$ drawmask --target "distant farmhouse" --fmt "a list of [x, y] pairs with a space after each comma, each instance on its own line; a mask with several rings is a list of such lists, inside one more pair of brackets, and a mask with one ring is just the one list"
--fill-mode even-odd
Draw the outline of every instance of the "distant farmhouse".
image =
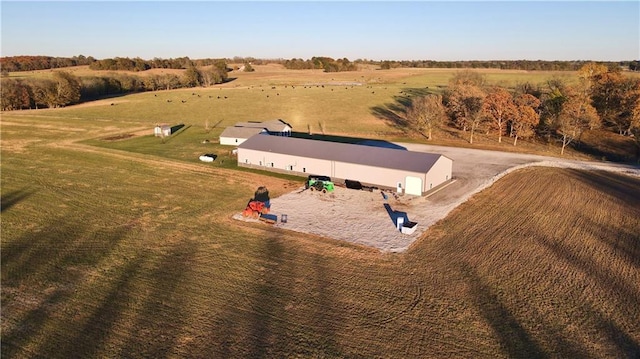
[[241, 144], [249, 138], [257, 134], [267, 134], [277, 136], [291, 136], [292, 126], [280, 119], [276, 120], [261, 122], [254, 121], [246, 122], [237, 122], [234, 126], [228, 127], [220, 134], [220, 144], [237, 146]]
[[395, 189], [397, 192], [420, 196], [452, 180], [452, 160], [439, 154], [416, 152], [400, 149], [341, 143], [280, 136], [254, 135], [238, 146], [238, 165], [240, 166], [299, 175], [324, 175], [336, 180], [346, 180], [357, 181], [364, 185]]

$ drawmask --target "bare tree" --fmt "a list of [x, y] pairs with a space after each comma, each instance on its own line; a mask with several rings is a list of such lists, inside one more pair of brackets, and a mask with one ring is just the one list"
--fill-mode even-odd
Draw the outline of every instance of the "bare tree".
[[445, 117], [445, 110], [442, 101], [442, 95], [430, 94], [426, 96], [416, 97], [412, 99], [410, 108], [407, 111], [406, 116], [408, 124], [429, 140], [431, 140], [433, 129], [441, 124]]
[[452, 86], [463, 85], [467, 85], [479, 87], [484, 87], [486, 84], [486, 78], [481, 74], [475, 71], [466, 69], [456, 73], [449, 81], [449, 85]]
[[325, 134], [325, 129], [326, 125], [324, 121], [318, 121], [318, 126], [320, 130], [323, 135]]

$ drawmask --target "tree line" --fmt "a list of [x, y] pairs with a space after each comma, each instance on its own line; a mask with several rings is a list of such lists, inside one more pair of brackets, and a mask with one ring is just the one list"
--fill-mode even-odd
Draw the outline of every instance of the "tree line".
[[3, 57], [0, 58], [0, 65], [3, 74], [7, 74], [9, 72], [30, 71], [52, 69], [75, 66], [88, 65], [96, 61], [92, 56], [86, 57], [82, 55], [69, 58], [65, 57], [37, 56], [25, 56]]
[[218, 66], [223, 63], [226, 65], [227, 60], [223, 59], [209, 59], [193, 60], [188, 57], [170, 58], [169, 59], [155, 58], [151, 60], [145, 60], [138, 58], [117, 57], [93, 61], [88, 67], [93, 70], [131, 71], [135, 72], [158, 68], [163, 69], [187, 69], [191, 67]]
[[312, 57], [311, 59], [303, 60], [304, 59], [295, 58], [283, 61], [282, 64], [285, 68], [298, 70], [303, 69], [322, 69], [326, 72], [357, 71], [357, 65], [346, 58], [344, 58], [335, 60], [335, 59], [328, 57]]
[[141, 76], [120, 73], [102, 76], [77, 77], [69, 72], [61, 71], [55, 71], [51, 79], [37, 78], [15, 79], [3, 78], [1, 82], [1, 108], [6, 111], [11, 110], [47, 108], [56, 108], [96, 99], [105, 96], [145, 91], [168, 90], [189, 87], [206, 87], [228, 81], [228, 70], [225, 61], [218, 61], [210, 66], [199, 68], [193, 65], [189, 66], [182, 75], [170, 74], [164, 74]]
[[109, 58], [98, 60], [90, 56], [79, 55], [69, 58], [61, 57], [39, 56], [26, 56], [0, 57], [0, 64], [4, 76], [11, 72], [30, 71], [52, 69], [85, 65], [89, 65], [89, 69], [98, 70], [125, 71], [137, 72], [156, 68], [169, 69], [186, 69], [191, 66], [201, 67], [215, 65], [221, 62], [227, 63], [228, 59], [205, 59], [193, 60], [188, 57], [182, 57], [165, 59], [156, 57], [150, 60], [145, 60], [138, 57], [134, 58], [122, 57]]
[[[512, 60], [504, 61], [500, 60], [482, 61], [435, 61], [431, 60], [401, 61], [386, 60], [372, 63], [379, 65], [381, 69], [401, 68], [450, 68], [495, 69], [516, 70], [539, 71], [576, 71], [593, 61], [555, 61], [533, 60]], [[634, 71], [640, 71], [640, 60], [632, 61], [606, 62], [598, 62], [599, 64], [609, 67], [617, 67]], [[355, 61], [357, 64], [360, 60]]]
[[582, 66], [578, 72], [579, 82], [572, 86], [555, 77], [542, 86], [523, 82], [511, 90], [498, 86], [488, 85], [483, 75], [471, 70], [462, 71], [453, 76], [446, 90], [441, 94], [430, 93], [411, 97], [399, 118], [403, 127], [415, 131], [428, 139], [433, 139], [433, 129], [451, 125], [467, 134], [469, 143], [473, 143], [474, 135], [480, 130], [495, 133], [498, 143], [508, 136], [516, 147], [518, 139], [538, 137], [550, 141], [556, 138], [561, 144], [561, 155], [569, 144], [579, 144], [585, 130], [604, 128], [626, 136], [634, 136], [636, 143], [640, 147], [640, 79], [623, 76], [618, 66], [609, 68], [601, 64], [589, 63]]
[[[191, 59], [187, 57], [182, 57], [165, 59], [156, 57], [150, 60], [138, 58], [117, 57], [98, 60], [90, 56], [79, 55], [74, 57], [26, 56], [0, 57], [0, 64], [3, 74], [10, 72], [41, 70], [83, 65], [87, 65], [96, 70], [139, 71], [143, 71], [154, 68], [177, 69], [185, 69], [192, 65], [199, 67], [212, 65], [218, 61], [224, 61], [228, 63], [250, 63], [256, 65], [274, 63], [281, 64], [289, 69], [322, 69], [328, 72], [347, 71], [356, 70], [359, 64], [377, 65], [382, 69], [388, 69], [401, 67], [420, 68], [469, 68], [510, 69], [534, 71], [538, 70], [575, 71], [592, 61], [500, 60], [476, 61], [394, 60], [377, 61], [364, 59], [358, 59], [351, 61], [345, 58], [335, 60], [329, 57], [313, 57], [309, 59], [294, 58], [290, 59], [258, 59], [251, 57], [238, 57], [219, 59]], [[608, 67], [616, 66], [633, 71], [640, 71], [640, 60], [632, 61], [602, 62], [598, 63]]]

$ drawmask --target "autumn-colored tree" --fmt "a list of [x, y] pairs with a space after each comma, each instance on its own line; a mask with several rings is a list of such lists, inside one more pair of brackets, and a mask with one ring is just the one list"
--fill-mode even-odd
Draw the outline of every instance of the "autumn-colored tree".
[[80, 81], [75, 76], [68, 72], [62, 71], [56, 71], [53, 75], [55, 83], [55, 104], [53, 107], [63, 106], [79, 102], [80, 98]]
[[615, 128], [621, 134], [628, 135], [635, 119], [633, 115], [633, 111], [638, 102], [640, 102], [640, 79], [636, 78], [625, 77], [620, 72], [610, 71], [595, 77], [594, 84], [591, 92], [594, 106], [602, 120], [604, 125]]
[[631, 129], [640, 126], [640, 78], [628, 78], [623, 83], [622, 98], [620, 102], [621, 108], [619, 115], [616, 119], [616, 123], [619, 133], [626, 135], [632, 135]]
[[479, 86], [464, 84], [456, 84], [451, 90], [446, 93], [447, 97], [447, 108], [455, 124], [466, 133], [467, 127], [470, 131], [469, 143], [473, 143], [473, 136], [475, 131], [485, 119], [482, 112], [484, 100], [486, 95]]
[[441, 95], [431, 94], [413, 98], [410, 106], [406, 113], [407, 123], [422, 135], [431, 141], [433, 129], [441, 124], [445, 117], [445, 112]]
[[547, 81], [546, 86], [541, 96], [541, 102], [540, 121], [538, 125], [539, 134], [550, 141], [555, 131], [555, 125], [558, 121], [559, 116], [566, 98], [565, 94], [567, 87], [563, 79], [555, 77]]
[[43, 79], [36, 82], [32, 85], [32, 90], [34, 95], [34, 99], [36, 104], [37, 109], [39, 104], [45, 107], [54, 108], [59, 106], [59, 102], [57, 101], [56, 90], [56, 86], [55, 82], [47, 79]]
[[175, 89], [180, 87], [180, 80], [178, 76], [174, 74], [166, 74], [158, 77], [158, 86], [167, 90]]
[[589, 62], [582, 66], [578, 71], [578, 76], [581, 81], [586, 83], [589, 90], [598, 77], [608, 72], [608, 67], [604, 65], [593, 62]]
[[30, 107], [31, 101], [30, 89], [26, 84], [19, 80], [7, 79], [2, 81], [0, 88], [1, 92], [0, 93], [1, 106], [2, 110], [7, 111], [28, 108]]
[[61, 107], [79, 102], [81, 95], [81, 83], [75, 76], [67, 72], [59, 71], [54, 72], [52, 80], [46, 79], [30, 81], [29, 85], [31, 92], [33, 102], [37, 108], [41, 105], [51, 108]]
[[199, 70], [200, 81], [202, 86], [208, 87], [217, 84], [226, 82], [228, 79], [228, 71], [226, 62], [223, 60], [216, 60], [211, 67], [203, 68]]
[[541, 102], [534, 96], [530, 94], [519, 94], [514, 99], [515, 111], [513, 112], [513, 116], [511, 120], [511, 135], [514, 137], [513, 146], [516, 146], [518, 138], [527, 138], [534, 135], [534, 128], [539, 122], [539, 115], [536, 110], [540, 106]]
[[486, 96], [482, 108], [483, 114], [488, 120], [492, 122], [498, 133], [498, 142], [501, 143], [503, 134], [505, 133], [507, 122], [509, 119], [513, 118], [516, 108], [511, 93], [502, 87], [492, 87]]
[[187, 68], [184, 74], [183, 80], [183, 84], [187, 87], [196, 87], [201, 85], [202, 83], [202, 78], [201, 74], [198, 70], [194, 65], [190, 64]]
[[148, 91], [155, 91], [159, 89], [160, 87], [159, 75], [152, 75], [144, 78], [143, 81], [144, 88]]
[[563, 155], [566, 146], [575, 140], [579, 139], [584, 130], [596, 127], [599, 122], [599, 118], [596, 109], [590, 104], [590, 100], [581, 90], [573, 88], [568, 88], [566, 92], [566, 101], [562, 104], [562, 108], [557, 118], [555, 125], [556, 132], [560, 137], [562, 144], [561, 155]]
[[636, 147], [636, 154], [637, 160], [640, 164], [640, 102], [634, 109], [633, 114], [634, 112], [633, 116], [637, 119], [633, 124], [630, 130], [631, 135], [632, 134], [635, 141]]

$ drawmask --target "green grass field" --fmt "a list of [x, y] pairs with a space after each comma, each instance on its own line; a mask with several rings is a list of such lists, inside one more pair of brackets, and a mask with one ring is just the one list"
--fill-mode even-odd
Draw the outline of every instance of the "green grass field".
[[[358, 136], [401, 136], [369, 113], [369, 108], [386, 102], [404, 86], [418, 87], [419, 81], [403, 75], [370, 88], [301, 88], [306, 81], [316, 82], [326, 74], [315, 74], [308, 80], [286, 75], [258, 77], [259, 73], [224, 85], [222, 89], [201, 89], [139, 94], [63, 109], [2, 113], [1, 123], [2, 236], [1, 240], [2, 358], [131, 357], [231, 357], [368, 358], [449, 357], [518, 358], [545, 357], [634, 357], [640, 354], [640, 271], [637, 264], [640, 259], [640, 180], [615, 174], [539, 168], [514, 172], [474, 197], [425, 233], [404, 255], [394, 255], [327, 239], [234, 221], [229, 217], [242, 209], [257, 187], [266, 184], [273, 197], [292, 190], [300, 180], [235, 170], [231, 164], [200, 164], [195, 154], [229, 150], [202, 140], [215, 139], [224, 126], [240, 121], [282, 118], [301, 128], [325, 119], [328, 132]], [[183, 123], [190, 127], [164, 143], [150, 135], [155, 122]], [[130, 139], [113, 139], [123, 134], [138, 134]], [[262, 93], [281, 93], [266, 101]], [[206, 133], [205, 122], [219, 125]], [[284, 88], [285, 82], [296, 82], [296, 89]]]

